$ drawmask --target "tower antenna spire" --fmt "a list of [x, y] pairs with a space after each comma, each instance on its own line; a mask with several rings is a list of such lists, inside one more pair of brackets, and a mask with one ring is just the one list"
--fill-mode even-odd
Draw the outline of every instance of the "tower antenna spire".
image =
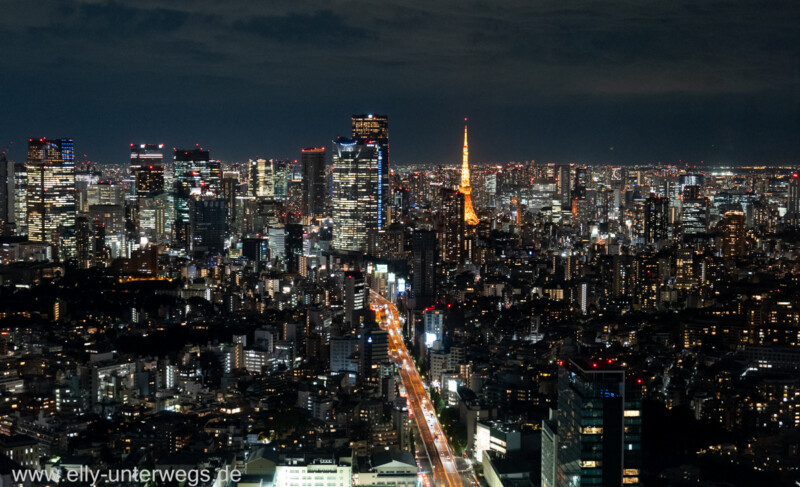
[[464, 214], [465, 222], [469, 225], [473, 226], [478, 224], [479, 220], [472, 205], [469, 162], [468, 135], [467, 118], [465, 117], [464, 139], [462, 160], [461, 175], [461, 183], [459, 190], [464, 196], [465, 211]]

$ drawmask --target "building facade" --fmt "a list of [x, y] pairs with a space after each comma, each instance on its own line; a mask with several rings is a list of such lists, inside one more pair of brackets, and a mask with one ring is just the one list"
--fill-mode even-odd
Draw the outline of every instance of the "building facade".
[[131, 144], [130, 165], [131, 174], [134, 180], [135, 193], [139, 198], [156, 196], [164, 191], [163, 144]]
[[302, 212], [303, 216], [318, 217], [324, 215], [326, 188], [325, 176], [326, 162], [326, 153], [324, 148], [306, 148], [301, 151], [302, 181]]
[[352, 115], [352, 137], [357, 140], [372, 141], [377, 144], [377, 161], [375, 178], [377, 179], [374, 190], [374, 195], [376, 202], [376, 223], [378, 231], [388, 225], [387, 216], [392, 200], [389, 182], [390, 170], [388, 117], [384, 115], [363, 114], [365, 115]]
[[357, 139], [346, 139], [340, 138], [334, 141], [332, 203], [334, 230], [333, 248], [343, 250], [365, 252], [368, 232], [379, 229], [380, 211], [379, 205], [380, 197], [378, 190], [380, 181], [378, 168], [380, 164], [380, 145], [376, 142]]
[[[571, 359], [560, 363], [558, 374], [558, 410], [555, 415], [557, 427], [545, 424], [549, 446], [558, 445], [557, 453], [543, 451], [541, 456], [556, 460], [554, 485], [560, 487], [601, 486], [605, 487], [634, 486], [639, 485], [639, 471], [641, 460], [641, 395], [637, 393], [634, 385], [626, 382], [625, 369], [608, 361], [581, 359]], [[558, 441], [551, 440], [553, 429], [557, 430]], [[547, 465], [542, 464], [542, 472], [548, 471]]]
[[31, 241], [49, 243], [59, 248], [58, 255], [62, 257], [71, 256], [75, 249], [75, 240], [74, 236], [76, 212], [75, 186], [74, 145], [73, 139], [59, 139], [51, 140], [43, 139], [29, 139], [27, 164], [26, 168], [27, 178], [26, 204], [28, 236]]

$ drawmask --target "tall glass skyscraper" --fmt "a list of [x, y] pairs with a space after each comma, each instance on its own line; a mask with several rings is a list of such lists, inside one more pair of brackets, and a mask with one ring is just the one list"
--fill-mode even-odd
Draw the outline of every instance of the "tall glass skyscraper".
[[571, 189], [572, 181], [570, 176], [571, 170], [570, 165], [558, 165], [555, 170], [556, 186], [556, 192], [561, 202], [562, 211], [571, 208]]
[[14, 162], [13, 173], [13, 192], [14, 198], [13, 209], [17, 235], [27, 235], [27, 187], [28, 183], [27, 170], [27, 163], [20, 161]]
[[325, 195], [326, 191], [325, 171], [326, 167], [325, 152], [325, 148], [306, 148], [301, 151], [302, 181], [303, 188], [302, 195], [303, 199], [302, 208], [302, 212], [304, 216], [322, 216], [324, 212]]
[[436, 283], [437, 247], [436, 233], [432, 230], [418, 229], [412, 233], [412, 259], [413, 283], [411, 291], [416, 299], [418, 307], [430, 305], [435, 297]]
[[209, 151], [200, 148], [189, 150], [174, 150], [174, 174], [176, 217], [181, 222], [189, 222], [189, 208], [188, 201], [191, 196], [218, 196], [221, 192], [221, 171], [219, 161], [210, 159]]
[[793, 226], [800, 226], [800, 172], [794, 171], [789, 177], [788, 191], [787, 208], [786, 218], [788, 223]]
[[626, 381], [625, 369], [609, 361], [581, 359], [561, 360], [558, 373], [558, 410], [553, 413], [553, 417], [543, 423], [542, 464], [542, 485], [549, 487], [570, 487], [589, 486], [612, 487], [640, 485], [641, 443], [641, 395], [637, 381]]
[[668, 238], [670, 229], [668, 221], [669, 211], [669, 198], [664, 198], [656, 196], [651, 196], [645, 201], [644, 214], [644, 240], [648, 245]]
[[378, 146], [377, 184], [375, 190], [375, 196], [377, 203], [376, 211], [378, 212], [377, 223], [379, 231], [387, 225], [387, 215], [392, 199], [390, 192], [389, 175], [390, 170], [388, 117], [384, 115], [363, 114], [363, 115], [352, 115], [352, 137], [357, 140], [374, 141]]
[[28, 236], [31, 241], [46, 242], [56, 246], [61, 257], [73, 256], [75, 249], [75, 224], [76, 212], [75, 189], [74, 146], [73, 139], [43, 139], [29, 139], [26, 170], [27, 176], [27, 218]]
[[0, 233], [4, 230], [5, 225], [9, 223], [13, 220], [13, 211], [9, 216], [10, 204], [11, 200], [10, 195], [10, 189], [9, 164], [4, 153], [0, 154]]
[[130, 170], [135, 182], [135, 192], [138, 197], [150, 197], [158, 195], [164, 191], [163, 144], [143, 144], [137, 145], [131, 144], [130, 165]]
[[273, 168], [273, 185], [274, 197], [277, 199], [285, 199], [288, 195], [288, 189], [290, 165], [289, 161], [284, 161], [272, 160]]
[[683, 198], [681, 204], [681, 232], [684, 238], [702, 235], [708, 231], [709, 212], [710, 210], [709, 200], [701, 195], [701, 187], [694, 185], [686, 185], [683, 190]]
[[374, 141], [366, 141], [362, 139], [352, 139], [340, 138], [334, 141], [332, 199], [332, 209], [334, 224], [334, 232], [333, 247], [339, 250], [366, 251], [367, 232], [379, 229], [379, 201], [377, 188], [379, 184], [380, 145]]
[[441, 206], [437, 216], [438, 249], [440, 253], [441, 262], [452, 264], [462, 264], [465, 257], [464, 247], [465, 235], [465, 195], [457, 190], [446, 188], [440, 188], [440, 195]]
[[273, 198], [275, 195], [275, 187], [274, 168], [273, 161], [259, 158], [255, 160], [250, 160], [249, 173], [249, 191], [252, 196], [264, 198]]

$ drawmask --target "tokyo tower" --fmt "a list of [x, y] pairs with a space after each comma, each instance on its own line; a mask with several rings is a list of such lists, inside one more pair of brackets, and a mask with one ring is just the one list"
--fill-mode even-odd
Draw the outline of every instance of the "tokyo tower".
[[478, 225], [479, 220], [473, 208], [471, 196], [470, 174], [468, 150], [467, 131], [467, 125], [465, 124], [463, 151], [463, 156], [461, 172], [461, 183], [458, 189], [464, 196], [464, 216], [466, 224], [473, 226]]

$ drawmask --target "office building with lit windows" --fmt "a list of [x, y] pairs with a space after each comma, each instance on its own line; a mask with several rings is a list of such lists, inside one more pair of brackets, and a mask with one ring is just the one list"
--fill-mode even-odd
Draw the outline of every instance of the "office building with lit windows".
[[10, 213], [10, 203], [14, 200], [10, 197], [12, 193], [10, 181], [12, 180], [13, 174], [13, 168], [10, 172], [9, 169], [10, 164], [4, 153], [0, 153], [0, 232], [4, 231], [4, 226], [13, 221], [13, 211]]
[[13, 166], [13, 214], [16, 227], [16, 235], [27, 235], [27, 163], [20, 161], [16, 161]]
[[135, 193], [139, 198], [155, 196], [163, 192], [164, 188], [163, 144], [131, 144], [130, 165], [131, 174], [134, 180]]
[[227, 213], [226, 202], [223, 198], [195, 197], [190, 200], [190, 249], [194, 252], [204, 252], [221, 253], [224, 249], [224, 240], [226, 228]]
[[237, 219], [236, 208], [237, 210], [236, 199], [238, 195], [239, 180], [239, 176], [238, 172], [232, 171], [223, 172], [222, 185], [222, 195], [227, 207], [227, 218], [226, 222], [229, 229], [233, 229]]
[[558, 362], [558, 410], [553, 413], [553, 417], [543, 424], [542, 473], [543, 485], [550, 487], [578, 487], [589, 486], [612, 487], [640, 485], [639, 476], [641, 457], [641, 395], [639, 381], [626, 381], [626, 369], [610, 361], [575, 358]]
[[573, 186], [571, 194], [572, 199], [585, 200], [587, 196], [587, 189], [589, 176], [588, 175], [588, 168], [579, 166], [575, 168]]
[[283, 199], [287, 198], [290, 177], [291, 165], [289, 161], [272, 160], [271, 162], [273, 167], [273, 194], [276, 199]]
[[572, 181], [570, 176], [571, 172], [571, 169], [569, 165], [558, 165], [555, 170], [556, 192], [561, 203], [562, 211], [571, 208], [571, 189]]
[[789, 224], [795, 227], [800, 226], [800, 172], [796, 171], [789, 176], [788, 190], [787, 207], [786, 219]]
[[210, 196], [215, 197], [221, 193], [221, 174], [220, 161], [211, 160], [209, 150], [199, 149], [183, 150], [175, 149], [174, 154], [174, 176], [176, 217], [179, 222], [189, 223], [189, 198], [199, 196]]
[[709, 212], [710, 210], [708, 198], [701, 196], [701, 187], [692, 185], [684, 187], [681, 208], [681, 232], [684, 237], [691, 237], [704, 234], [708, 231]]
[[175, 215], [174, 198], [172, 193], [165, 192], [155, 196], [139, 199], [138, 205], [139, 227], [139, 234], [146, 237], [152, 241], [162, 241], [171, 233], [173, 221], [175, 220]]
[[368, 303], [369, 290], [367, 286], [363, 271], [346, 271], [344, 277], [344, 318], [345, 324], [349, 325], [354, 331], [364, 327], [366, 318], [366, 310]]
[[441, 309], [427, 308], [423, 313], [423, 320], [425, 332], [425, 346], [429, 349], [434, 348], [437, 350], [441, 350], [444, 346], [444, 314]]
[[438, 250], [440, 254], [441, 262], [449, 264], [462, 264], [465, 257], [464, 243], [465, 239], [465, 195], [456, 189], [440, 188], [441, 207], [437, 219], [437, 230]]
[[333, 247], [342, 250], [365, 252], [368, 232], [378, 229], [379, 215], [379, 196], [377, 191], [379, 186], [378, 167], [380, 163], [380, 147], [377, 142], [358, 139], [339, 138], [334, 142], [332, 198], [332, 213], [334, 225]]
[[250, 160], [249, 171], [249, 191], [252, 196], [262, 198], [272, 198], [275, 196], [274, 175], [274, 168], [273, 161], [260, 158], [255, 160]]
[[388, 374], [390, 369], [389, 344], [388, 331], [377, 328], [366, 328], [361, 332], [359, 350], [358, 377], [361, 382], [370, 383], [375, 383]]
[[63, 258], [71, 255], [75, 250], [75, 225], [76, 211], [75, 186], [74, 144], [72, 139], [62, 139], [50, 140], [42, 138], [29, 140], [26, 170], [27, 176], [27, 188], [26, 195], [28, 236], [31, 241], [46, 242], [58, 247], [58, 254]]
[[669, 199], [656, 196], [652, 196], [646, 199], [644, 206], [644, 243], [651, 244], [665, 240], [669, 237]]
[[720, 245], [723, 258], [727, 260], [740, 258], [745, 255], [746, 247], [746, 218], [744, 213], [740, 211], [730, 211], [725, 213], [722, 219], [718, 224], [719, 233], [721, 234], [721, 241]]
[[364, 114], [352, 116], [352, 138], [373, 141], [378, 145], [376, 176], [377, 180], [374, 194], [377, 204], [377, 229], [381, 231], [387, 224], [387, 216], [392, 200], [389, 182], [390, 170], [388, 117], [384, 115]]

